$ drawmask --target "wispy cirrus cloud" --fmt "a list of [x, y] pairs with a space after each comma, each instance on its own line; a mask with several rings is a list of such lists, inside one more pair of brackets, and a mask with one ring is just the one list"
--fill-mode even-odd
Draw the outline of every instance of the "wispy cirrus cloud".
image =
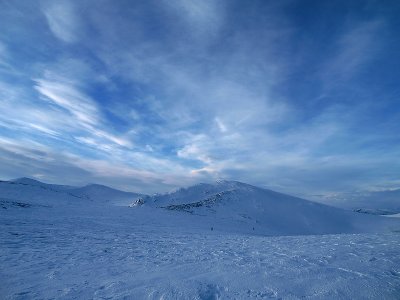
[[362, 21], [357, 21], [349, 22], [345, 27], [342, 34], [337, 39], [334, 44], [332, 57], [328, 59], [323, 69], [326, 83], [328, 85], [333, 82], [349, 80], [355, 75], [357, 75], [362, 68], [368, 65], [369, 60], [374, 59], [379, 51], [382, 51], [384, 42], [382, 34], [385, 30], [385, 24], [383, 20], [375, 19], [376, 20]]
[[83, 93], [70, 82], [67, 80], [52, 81], [45, 79], [35, 79], [35, 88], [44, 98], [49, 100], [65, 111], [65, 113], [71, 115], [65, 119], [69, 119], [73, 118], [75, 130], [79, 128], [79, 135], [86, 134], [92, 138], [78, 137], [77, 140], [87, 144], [100, 146], [103, 149], [114, 149], [109, 145], [104, 145], [104, 140], [115, 144], [122, 147], [132, 147], [132, 142], [125, 138], [112, 134], [105, 129], [106, 124], [103, 121], [104, 117], [95, 101]]
[[[372, 185], [376, 182], [393, 182], [393, 168], [388, 165], [399, 152], [395, 145], [396, 137], [387, 133], [397, 128], [394, 84], [388, 85], [397, 71], [385, 67], [388, 37], [395, 37], [394, 18], [381, 5], [379, 12], [362, 3], [359, 11], [344, 4], [333, 4], [345, 9], [346, 17], [332, 9], [328, 3], [316, 2], [309, 6], [326, 17], [309, 16], [303, 4], [292, 2], [254, 2], [244, 5], [239, 1], [226, 2], [182, 0], [114, 3], [107, 1], [81, 1], [42, 1], [40, 7], [29, 4], [15, 3], [0, 12], [0, 17], [10, 24], [0, 34], [6, 50], [0, 53], [3, 68], [0, 74], [0, 94], [2, 105], [0, 119], [0, 133], [22, 147], [26, 156], [7, 156], [9, 165], [16, 164], [40, 145], [46, 148], [47, 157], [58, 159], [73, 172], [121, 186], [129, 186], [129, 180], [150, 190], [158, 186], [160, 191], [172, 186], [219, 178], [236, 179], [302, 195], [309, 191], [328, 192]], [[41, 170], [39, 158], [31, 168], [39, 170], [33, 174], [61, 174], [59, 165], [47, 162]], [[370, 166], [380, 170], [376, 176], [368, 176], [363, 173], [372, 170]], [[27, 41], [42, 41], [33, 47], [20, 47]], [[17, 145], [4, 143], [4, 150], [17, 149]], [[385, 80], [371, 73], [372, 69], [385, 76]], [[27, 10], [31, 19], [17, 18], [18, 14], [26, 15]], [[11, 27], [21, 38], [13, 38]]]
[[[10, 174], [10, 176], [17, 177], [23, 172], [26, 176], [30, 176], [36, 178], [45, 179], [50, 182], [59, 183], [61, 174], [66, 174], [63, 184], [79, 185], [91, 183], [99, 183], [111, 185], [122, 189], [135, 191], [145, 193], [151, 193], [160, 192], [160, 186], [163, 186], [162, 191], [168, 191], [181, 184], [190, 184], [201, 178], [201, 176], [187, 176], [188, 170], [184, 168], [177, 167], [170, 161], [163, 159], [157, 159], [138, 153], [132, 153], [127, 159], [131, 161], [128, 163], [115, 157], [109, 160], [92, 158], [86, 158], [79, 154], [73, 154], [68, 151], [55, 151], [53, 147], [44, 145], [29, 138], [25, 138], [16, 140], [11, 138], [0, 138], [0, 150], [3, 160], [2, 171]], [[150, 164], [150, 166], [158, 165], [157, 169], [146, 168], [145, 164]], [[18, 165], [17, 169], [14, 168]]]
[[93, 101], [88, 97], [84, 95], [76, 89], [69, 85], [62, 82], [51, 81], [43, 79], [36, 79], [35, 82], [36, 82], [35, 89], [41, 94], [53, 102], [60, 107], [67, 111], [79, 121], [84, 124], [91, 125], [98, 123], [99, 119], [99, 112], [96, 106]]
[[0, 66], [4, 67], [4, 65], [8, 65], [6, 61], [7, 61], [8, 53], [8, 51], [6, 45], [0, 41]]
[[200, 39], [204, 43], [205, 41], [216, 37], [224, 22], [226, 7], [227, 3], [207, 0], [199, 2], [187, 0], [176, 0], [172, 1], [164, 1], [162, 2], [165, 7], [176, 19], [179, 25], [177, 26], [184, 26], [183, 28], [187, 27], [187, 30], [191, 32], [190, 38], [196, 40]]
[[79, 24], [80, 21], [76, 10], [74, 6], [74, 2], [66, 0], [59, 1], [42, 1], [42, 10], [45, 16], [48, 23], [49, 27], [54, 35], [61, 40], [68, 43], [76, 42], [78, 38]]

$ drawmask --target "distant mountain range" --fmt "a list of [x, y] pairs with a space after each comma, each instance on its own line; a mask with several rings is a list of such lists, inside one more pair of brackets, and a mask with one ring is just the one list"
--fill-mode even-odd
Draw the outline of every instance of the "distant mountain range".
[[367, 213], [383, 215], [391, 214], [400, 213], [400, 189], [395, 189], [393, 190], [378, 191], [366, 192], [351, 192], [334, 195], [322, 196], [314, 196], [313, 199], [339, 207], [364, 213]]
[[0, 182], [0, 204], [4, 209], [13, 208], [27, 208], [33, 206], [58, 208], [63, 207], [64, 211], [73, 206], [102, 209], [107, 213], [114, 207], [132, 207], [132, 218], [143, 219], [144, 224], [151, 219], [155, 222], [161, 222], [163, 226], [206, 227], [219, 230], [239, 232], [251, 232], [255, 234], [272, 235], [290, 235], [344, 233], [352, 233], [387, 230], [398, 224], [398, 220], [349, 211], [287, 195], [270, 190], [235, 181], [218, 181], [212, 184], [199, 184], [186, 188], [181, 188], [169, 193], [155, 195], [151, 196], [117, 190], [106, 186], [95, 184], [79, 187], [43, 183], [29, 178], [22, 178], [14, 180]]
[[145, 196], [142, 194], [122, 191], [105, 186], [104, 185], [92, 184], [81, 187], [70, 186], [66, 185], [50, 184], [45, 183], [29, 178], [20, 178], [12, 180], [0, 182], [0, 197], [3, 198], [15, 199], [42, 204], [51, 205], [58, 201], [58, 204], [67, 203], [76, 203], [82, 201], [100, 203], [106, 203], [121, 206], [127, 206], [133, 202], [138, 198]]

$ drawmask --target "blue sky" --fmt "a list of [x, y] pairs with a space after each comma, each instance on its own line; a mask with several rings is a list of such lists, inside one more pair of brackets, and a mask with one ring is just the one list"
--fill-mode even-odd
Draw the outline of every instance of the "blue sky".
[[127, 190], [150, 193], [220, 178], [237, 180], [297, 195], [332, 194], [360, 190], [386, 190], [400, 187], [400, 3], [396, 1], [208, 1], [171, 0], [145, 1], [61, 1], [0, 1], [0, 177], [4, 179], [26, 176], [49, 182], [72, 184], [101, 183]]

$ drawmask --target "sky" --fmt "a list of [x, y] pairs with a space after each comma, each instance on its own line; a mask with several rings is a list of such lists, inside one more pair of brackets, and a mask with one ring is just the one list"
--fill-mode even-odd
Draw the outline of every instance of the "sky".
[[330, 195], [352, 191], [400, 189], [400, 1], [233, 1], [150, 0], [146, 1], [102, 0], [14, 1], [0, 0], [0, 178], [4, 180], [26, 176], [47, 182], [77, 185], [99, 183], [126, 190], [146, 193], [163, 192], [200, 182], [211, 182], [217, 179], [235, 180], [301, 196]]

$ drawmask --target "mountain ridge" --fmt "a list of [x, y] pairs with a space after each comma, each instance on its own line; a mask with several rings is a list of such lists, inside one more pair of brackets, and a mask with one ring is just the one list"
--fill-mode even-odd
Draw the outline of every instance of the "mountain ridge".
[[46, 184], [33, 180], [23, 178], [19, 180], [0, 183], [0, 197], [4, 207], [27, 207], [31, 206], [64, 207], [74, 206], [78, 209], [97, 209], [109, 213], [106, 207], [119, 206], [123, 209], [133, 209], [132, 216], [148, 219], [170, 226], [178, 226], [202, 228], [209, 226], [223, 231], [249, 233], [265, 235], [298, 235], [373, 232], [386, 230], [398, 221], [383, 217], [357, 213], [258, 187], [236, 181], [219, 180], [213, 183], [202, 183], [163, 194], [158, 194], [151, 196], [121, 191], [101, 185], [92, 184], [81, 187], [75, 187]]
[[19, 178], [0, 182], [1, 189], [0, 192], [0, 197], [7, 200], [2, 201], [12, 201], [23, 204], [48, 205], [63, 205], [67, 203], [72, 204], [79, 203], [79, 201], [89, 201], [93, 203], [108, 203], [120, 206], [127, 206], [133, 202], [139, 197], [143, 197], [143, 194], [122, 191], [104, 185], [96, 184], [90, 184], [80, 187], [65, 185], [44, 183], [38, 180], [26, 177]]
[[265, 233], [274, 235], [287, 234], [315, 234], [350, 233], [379, 230], [391, 221], [380, 217], [364, 215], [327, 205], [269, 190], [236, 181], [218, 181], [213, 184], [205, 183], [197, 184], [190, 187], [178, 189], [172, 192], [139, 198], [132, 206], [141, 206], [162, 209], [177, 213], [188, 213], [192, 215], [202, 217], [204, 222], [213, 223], [225, 223], [221, 226], [246, 227], [261, 230]]

